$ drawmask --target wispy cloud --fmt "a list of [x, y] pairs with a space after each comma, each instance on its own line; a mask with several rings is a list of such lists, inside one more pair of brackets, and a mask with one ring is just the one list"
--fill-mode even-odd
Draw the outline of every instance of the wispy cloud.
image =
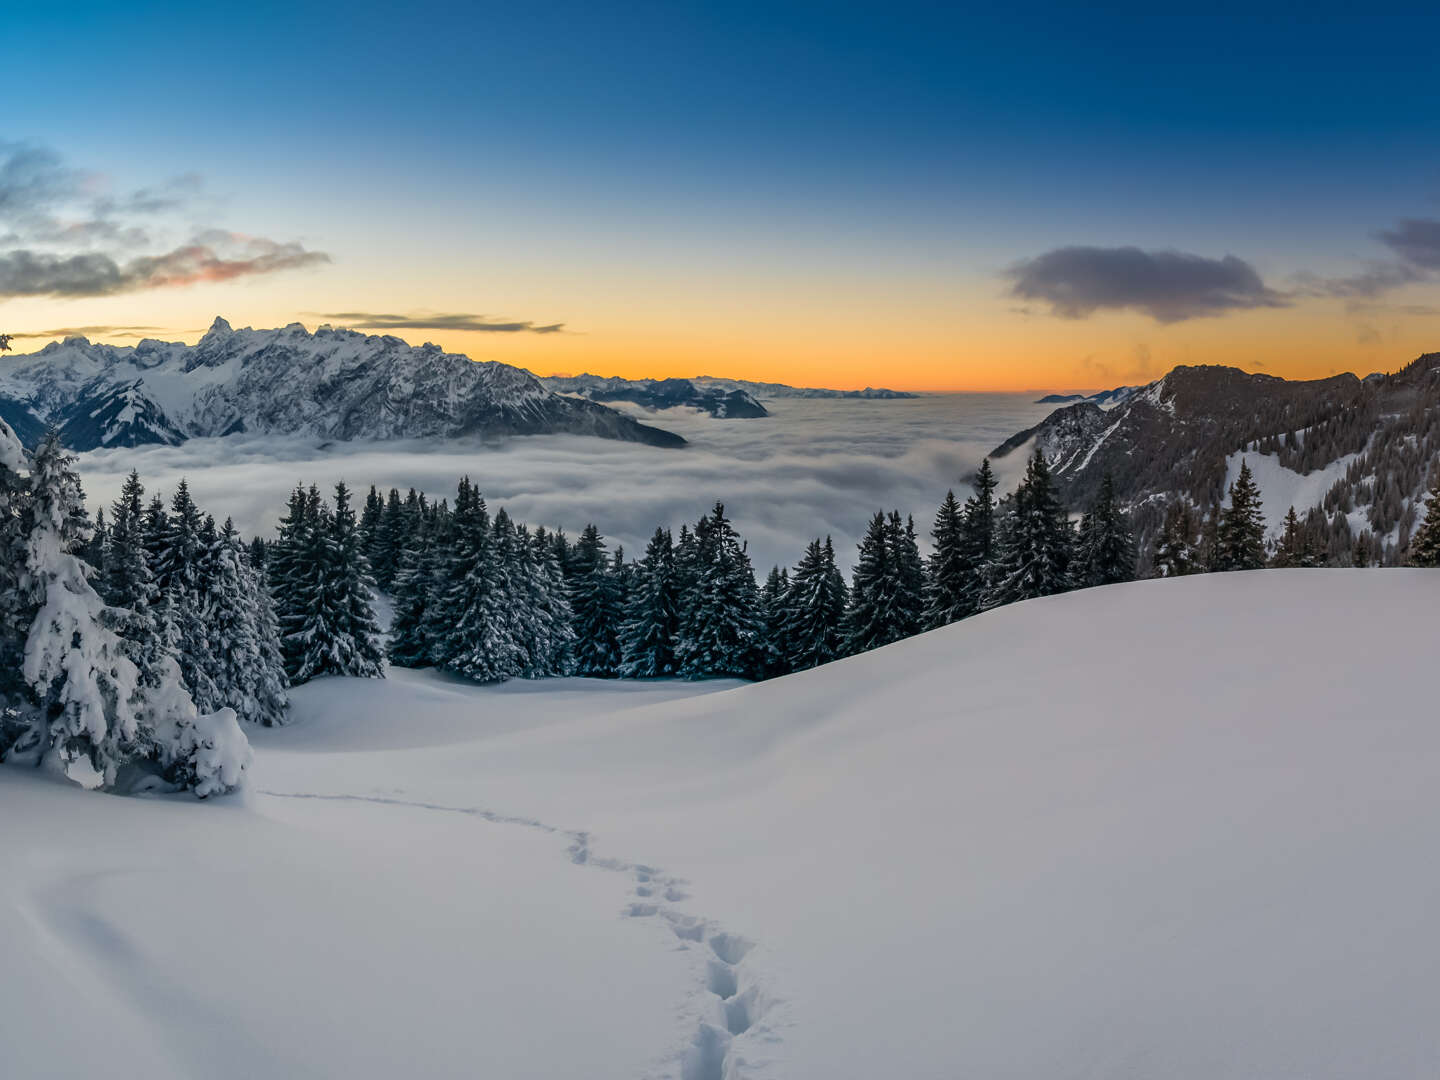
[[406, 329], [548, 334], [563, 332], [565, 323], [537, 324], [531, 321], [493, 321], [483, 314], [432, 314], [414, 313], [405, 315], [364, 312], [336, 312], [332, 313], [308, 313], [342, 324], [345, 328], [375, 330]]
[[30, 332], [19, 332], [8, 335], [14, 339], [46, 339], [76, 337], [101, 337], [144, 338], [155, 332], [165, 332], [166, 328], [151, 326], [133, 326], [91, 325], [73, 327], [55, 328]]
[[1378, 233], [1379, 239], [1410, 264], [1432, 270], [1440, 270], [1440, 221], [1432, 219], [1411, 219], [1402, 219], [1395, 228]]
[[1049, 303], [1052, 314], [1071, 319], [1085, 318], [1101, 310], [1136, 310], [1164, 324], [1247, 309], [1285, 307], [1291, 302], [1286, 295], [1267, 286], [1252, 265], [1230, 254], [1218, 259], [1176, 251], [1145, 251], [1136, 247], [1109, 248], [1078, 246], [1055, 249], [1015, 265], [1005, 273], [1012, 283], [1010, 295], [1023, 300]]
[[103, 296], [134, 291], [190, 285], [201, 282], [222, 282], [238, 278], [328, 263], [330, 259], [326, 253], [309, 251], [299, 244], [282, 244], [262, 238], [231, 237], [220, 246], [211, 236], [211, 243], [193, 242], [158, 256], [140, 256], [121, 263], [104, 253], [85, 253], [65, 256], [22, 249], [0, 254], [0, 298], [44, 296], [70, 298]]
[[[199, 211], [205, 183], [198, 174], [188, 173], [149, 187], [118, 193], [109, 192], [102, 176], [70, 167], [56, 152], [42, 146], [0, 142], [0, 249], [0, 280], [0, 300], [17, 297], [81, 298], [228, 280], [328, 263], [329, 256], [301, 245], [214, 229], [177, 231], [174, 219], [178, 213]], [[191, 232], [189, 240], [177, 245], [175, 239]], [[169, 233], [168, 244], [154, 240]]]

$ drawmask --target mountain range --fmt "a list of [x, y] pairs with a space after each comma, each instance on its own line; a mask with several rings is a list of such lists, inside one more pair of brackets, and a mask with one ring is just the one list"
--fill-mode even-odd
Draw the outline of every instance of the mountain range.
[[133, 346], [103, 345], [75, 336], [30, 354], [0, 360], [0, 414], [25, 442], [33, 444], [48, 426], [57, 427], [64, 443], [75, 450], [184, 442], [187, 438], [238, 434], [303, 435], [333, 440], [522, 435], [560, 433], [588, 435], [665, 447], [684, 446], [685, 439], [595, 402], [556, 393], [527, 371], [504, 363], [472, 360], [430, 344], [412, 346], [398, 338], [324, 327], [310, 333], [299, 322], [276, 330], [235, 329], [219, 317], [196, 345], [146, 339]]
[[1054, 393], [1046, 395], [1036, 400], [1036, 404], [1066, 404], [1080, 402], [1089, 402], [1104, 408], [1109, 408], [1119, 404], [1126, 400], [1143, 387], [1137, 386], [1123, 386], [1089, 395], [1081, 394], [1064, 394]]
[[1440, 454], [1440, 354], [1425, 354], [1395, 373], [1295, 381], [1218, 366], [1180, 366], [1108, 410], [1089, 400], [1059, 408], [1039, 424], [1016, 434], [992, 451], [993, 458], [1042, 449], [1072, 511], [1088, 507], [1108, 473], [1121, 500], [1130, 507], [1141, 542], [1142, 562], [1170, 504], [1182, 500], [1202, 516], [1221, 503], [1243, 460], [1259, 478], [1272, 530], [1291, 503], [1333, 558], [1345, 561], [1358, 540], [1365, 542], [1374, 561], [1395, 562], [1402, 557]]
[[744, 419], [765, 417], [769, 414], [762, 404], [743, 389], [698, 384], [696, 380], [680, 378], [656, 379], [629, 379], [582, 374], [577, 376], [553, 376], [540, 378], [541, 383], [555, 392], [599, 402], [625, 401], [650, 409], [686, 407], [701, 410], [718, 419]]

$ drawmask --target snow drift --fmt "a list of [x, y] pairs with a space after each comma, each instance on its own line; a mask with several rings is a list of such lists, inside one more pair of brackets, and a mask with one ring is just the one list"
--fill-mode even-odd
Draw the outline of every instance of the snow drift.
[[[0, 898], [23, 927], [0, 981], [0, 1017], [25, 1074], [64, 1073], [114, 1033], [135, 1073], [256, 1075], [426, 1075], [736, 1078], [942, 1077], [1395, 1078], [1429, 1075], [1439, 1054], [1440, 952], [1432, 933], [1440, 876], [1429, 856], [1440, 829], [1440, 740], [1428, 691], [1440, 573], [1312, 570], [1220, 575], [1128, 584], [1027, 602], [810, 672], [739, 689], [556, 682], [482, 689], [407, 671], [381, 685], [330, 679], [299, 689], [297, 726], [258, 733], [249, 805], [102, 799], [0, 772], [0, 820], [28, 824], [0, 832]], [[76, 1024], [97, 1035], [78, 1046], [62, 1033]]]

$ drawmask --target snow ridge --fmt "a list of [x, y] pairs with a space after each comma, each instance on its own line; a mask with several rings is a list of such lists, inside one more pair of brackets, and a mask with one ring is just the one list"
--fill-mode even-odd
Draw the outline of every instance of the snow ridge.
[[369, 803], [400, 806], [467, 815], [495, 824], [519, 826], [570, 839], [567, 853], [572, 863], [630, 876], [635, 899], [620, 912], [623, 918], [658, 919], [668, 925], [681, 949], [702, 948], [704, 980], [696, 992], [696, 1027], [691, 1043], [647, 1080], [744, 1080], [763, 1076], [763, 1061], [748, 1062], [744, 1050], [779, 1042], [778, 1032], [762, 1022], [777, 1002], [745, 963], [756, 943], [726, 930], [713, 920], [681, 911], [673, 906], [689, 899], [685, 881], [652, 865], [594, 854], [590, 832], [560, 828], [529, 817], [510, 815], [479, 807], [462, 807], [381, 795], [335, 794], [259, 790], [257, 794], [276, 798]]

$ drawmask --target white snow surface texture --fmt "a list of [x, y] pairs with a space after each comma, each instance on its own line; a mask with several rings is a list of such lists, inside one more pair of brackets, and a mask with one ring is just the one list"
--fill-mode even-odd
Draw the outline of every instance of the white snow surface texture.
[[1206, 576], [1114, 586], [1016, 605], [856, 658], [760, 685], [561, 681], [482, 688], [405, 670], [386, 681], [324, 680], [298, 690], [294, 726], [256, 733], [250, 793], [213, 802], [119, 798], [72, 790], [20, 769], [0, 770], [0, 909], [9, 932], [0, 972], [0, 1037], [6, 1077], [558, 1077], [729, 1080], [1162, 1078], [1166, 1080], [1412, 1078], [1433, 1076], [1440, 1057], [1440, 860], [1440, 732], [1427, 677], [1434, 664], [1440, 572], [1413, 570], [1301, 570]]

